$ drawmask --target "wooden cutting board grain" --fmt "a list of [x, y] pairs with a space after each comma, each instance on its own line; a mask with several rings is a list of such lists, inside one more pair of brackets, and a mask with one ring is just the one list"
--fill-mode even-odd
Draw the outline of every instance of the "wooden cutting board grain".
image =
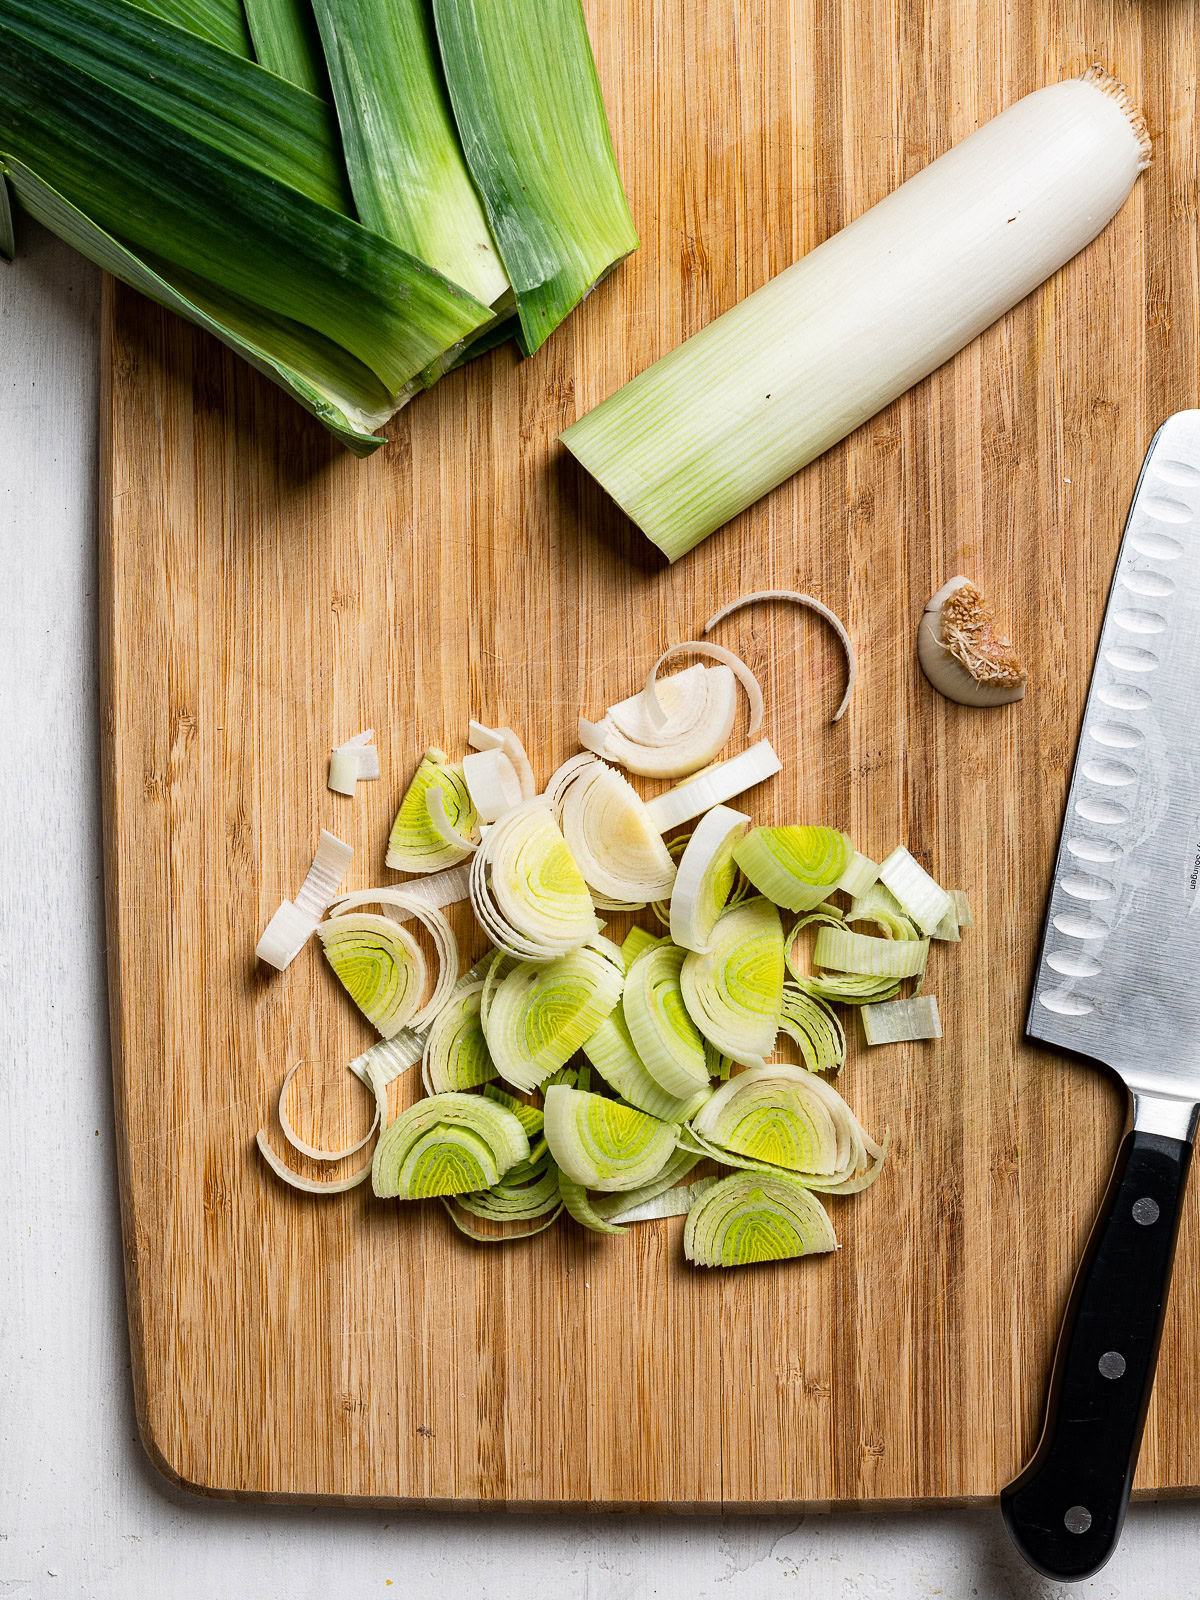
[[[213, 341], [110, 284], [105, 318], [104, 735], [114, 1062], [133, 1359], [142, 1435], [165, 1474], [206, 1492], [436, 1504], [739, 1507], [989, 1499], [1032, 1447], [1058, 1318], [1119, 1137], [1124, 1102], [1100, 1074], [1021, 1044], [1022, 1018], [1092, 652], [1124, 514], [1153, 428], [1198, 394], [1197, 23], [1191, 0], [926, 0], [588, 0], [589, 24], [642, 247], [527, 364], [501, 351], [451, 376], [395, 419], [389, 446], [362, 464]], [[631, 691], [662, 645], [692, 635], [721, 600], [769, 584], [809, 589], [848, 618], [863, 664], [850, 715], [831, 729], [843, 663], [824, 627], [798, 614], [750, 612], [721, 631], [762, 675], [784, 775], [749, 798], [756, 818], [842, 824], [872, 853], [903, 839], [946, 881], [970, 891], [980, 926], [930, 963], [947, 1038], [850, 1058], [841, 1085], [871, 1131], [891, 1130], [891, 1162], [877, 1188], [831, 1206], [842, 1250], [807, 1263], [721, 1274], [686, 1267], [677, 1219], [599, 1240], [568, 1225], [514, 1249], [470, 1247], [437, 1209], [293, 1195], [267, 1174], [252, 1145], [288, 1064], [303, 1056], [295, 1118], [330, 1141], [366, 1126], [367, 1098], [343, 1068], [371, 1037], [311, 948], [282, 977], [255, 966], [254, 941], [277, 902], [297, 889], [322, 824], [355, 844], [352, 886], [379, 881], [390, 812], [427, 743], [459, 753], [470, 714], [523, 729], [543, 777], [571, 751], [574, 720]], [[1096, 62], [1128, 81], [1147, 112], [1156, 162], [1102, 239], [949, 366], [670, 570], [553, 442], [560, 428], [1022, 94]], [[928, 593], [961, 570], [997, 597], [1034, 669], [1029, 698], [1015, 710], [975, 715], [935, 698], [914, 667], [914, 628]], [[1200, 1485], [1200, 1191], [1193, 1185], [1138, 1481], [1141, 1492], [1188, 1493]], [[325, 790], [328, 747], [367, 725], [377, 728], [385, 777], [349, 801]]]

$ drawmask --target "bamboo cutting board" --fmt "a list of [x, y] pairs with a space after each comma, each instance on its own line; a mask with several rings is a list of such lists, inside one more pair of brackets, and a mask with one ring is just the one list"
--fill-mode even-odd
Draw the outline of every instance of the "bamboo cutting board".
[[[105, 770], [114, 1059], [131, 1330], [140, 1425], [150, 1454], [172, 1479], [213, 1493], [451, 1504], [737, 1507], [989, 1498], [1032, 1448], [1058, 1318], [1121, 1131], [1122, 1099], [1100, 1074], [1021, 1044], [1023, 1011], [1099, 618], [1137, 468], [1157, 423], [1197, 399], [1200, 286], [1196, 241], [1198, 32], [1192, 0], [927, 0], [588, 0], [592, 36], [642, 247], [527, 364], [501, 351], [448, 378], [395, 419], [388, 448], [361, 464], [220, 346], [118, 287], [107, 295], [104, 506]], [[863, 667], [849, 716], [830, 728], [844, 669], [829, 634], [803, 614], [747, 612], [719, 634], [761, 673], [785, 774], [749, 799], [759, 821], [831, 821], [875, 854], [904, 839], [943, 881], [969, 889], [980, 925], [930, 964], [947, 1032], [941, 1044], [852, 1053], [841, 1086], [871, 1132], [891, 1129], [890, 1165], [874, 1190], [831, 1207], [842, 1250], [809, 1262], [722, 1274], [685, 1266], [678, 1219], [599, 1240], [567, 1225], [512, 1249], [472, 1248], [437, 1209], [293, 1195], [267, 1173], [252, 1147], [287, 1065], [303, 1056], [295, 1120], [328, 1143], [366, 1128], [367, 1098], [343, 1067], [371, 1038], [311, 947], [284, 976], [255, 967], [254, 941], [277, 902], [297, 889], [322, 824], [357, 847], [350, 886], [378, 883], [391, 811], [427, 743], [461, 754], [469, 715], [521, 728], [544, 776], [573, 749], [574, 720], [632, 691], [661, 646], [691, 636], [723, 599], [770, 584], [811, 590], [849, 619]], [[553, 442], [562, 426], [1018, 97], [1098, 61], [1126, 79], [1147, 110], [1156, 162], [1103, 238], [966, 353], [670, 570]], [[1014, 710], [978, 715], [937, 700], [914, 667], [914, 628], [928, 593], [961, 569], [998, 597], [1034, 669], [1029, 698]], [[1200, 1484], [1200, 1191], [1193, 1185], [1138, 1481], [1142, 1492], [1189, 1493]], [[348, 801], [325, 790], [328, 747], [367, 725], [378, 729], [385, 776]]]

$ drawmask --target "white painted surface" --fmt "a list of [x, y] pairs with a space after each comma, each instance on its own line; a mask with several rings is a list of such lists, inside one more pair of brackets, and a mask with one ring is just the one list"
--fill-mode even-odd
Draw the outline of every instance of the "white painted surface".
[[928, 1596], [1014, 1600], [1085, 1594], [1101, 1600], [1186, 1600], [1200, 1593], [1195, 1561], [1200, 1505], [1135, 1507], [1116, 1560], [1080, 1590], [1036, 1580], [1013, 1555], [994, 1512], [780, 1518], [442, 1516], [274, 1509], [202, 1501], [171, 1490], [153, 1471], [137, 1440], [132, 1404], [120, 1258], [106, 1020], [98, 783], [95, 524], [98, 274], [23, 218], [18, 218], [21, 258], [0, 273], [0, 560], [5, 606], [0, 631], [0, 1318], [0, 1597], [85, 1597], [90, 1600], [323, 1600], [338, 1597], [455, 1595], [455, 1600], [643, 1600], [765, 1600]]

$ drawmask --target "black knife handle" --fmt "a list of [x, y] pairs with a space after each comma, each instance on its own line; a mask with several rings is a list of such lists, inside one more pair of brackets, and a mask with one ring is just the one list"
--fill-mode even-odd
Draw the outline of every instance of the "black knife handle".
[[1024, 1558], [1044, 1576], [1067, 1581], [1085, 1580], [1102, 1566], [1115, 1548], [1126, 1512], [1152, 1386], [1192, 1145], [1185, 1140], [1136, 1129], [1125, 1135], [1111, 1181], [1077, 1275], [1062, 1326], [1049, 1388], [1044, 1429], [1031, 1463], [1000, 1495], [1007, 1530]]

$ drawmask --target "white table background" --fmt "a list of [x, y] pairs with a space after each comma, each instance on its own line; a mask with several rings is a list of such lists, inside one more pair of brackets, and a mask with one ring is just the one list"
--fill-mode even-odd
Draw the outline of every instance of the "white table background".
[[439, 1515], [267, 1507], [201, 1500], [172, 1489], [154, 1471], [138, 1442], [132, 1400], [120, 1246], [107, 1028], [98, 762], [96, 521], [99, 274], [25, 218], [17, 217], [20, 257], [0, 275], [0, 721], [0, 1598], [69, 1596], [97, 1600], [295, 1600], [444, 1593], [458, 1600], [642, 1600], [758, 1600], [937, 1596], [1024, 1600], [1084, 1594], [1106, 1600], [1187, 1600], [1200, 1594], [1200, 1505], [1172, 1503], [1134, 1507], [1118, 1554], [1101, 1575], [1078, 1589], [1035, 1579], [1012, 1553], [995, 1511], [781, 1517]]

